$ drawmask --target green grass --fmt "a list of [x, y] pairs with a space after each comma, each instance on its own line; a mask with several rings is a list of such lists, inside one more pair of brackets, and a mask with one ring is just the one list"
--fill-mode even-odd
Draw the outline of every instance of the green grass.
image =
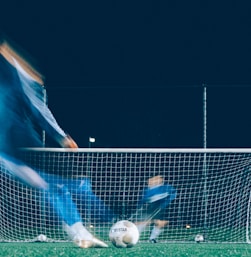
[[239, 257], [251, 257], [251, 245], [245, 244], [219, 244], [199, 243], [201, 244], [193, 243], [160, 243], [156, 244], [142, 243], [138, 243], [135, 247], [126, 249], [117, 248], [110, 244], [109, 243], [109, 248], [101, 248], [81, 249], [75, 246], [71, 243], [0, 243], [0, 256], [9, 257], [58, 257], [63, 256], [76, 257], [80, 256], [91, 257], [136, 257], [140, 256], [145, 257], [156, 257], [160, 256], [171, 257], [181, 257], [185, 256], [198, 257], [232, 257], [230, 256]]

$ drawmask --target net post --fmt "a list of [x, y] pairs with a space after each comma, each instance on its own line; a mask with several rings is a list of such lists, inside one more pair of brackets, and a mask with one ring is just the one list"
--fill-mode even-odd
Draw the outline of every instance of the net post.
[[[44, 108], [46, 108], [47, 104], [47, 94], [45, 86], [43, 84], [42, 88], [43, 86], [43, 96]], [[42, 146], [45, 147], [46, 135], [45, 130], [42, 130]]]
[[204, 88], [203, 95], [203, 121], [204, 119], [203, 126], [203, 148], [206, 149], [207, 147], [207, 88], [205, 84], [203, 84], [203, 90]]
[[[86, 173], [87, 179], [89, 179], [91, 184], [92, 184], [91, 177], [92, 179], [91, 162], [92, 162], [91, 153], [92, 144], [94, 144], [96, 140], [95, 138], [90, 136], [88, 140], [88, 149], [90, 150], [87, 154], [87, 168]], [[91, 215], [91, 200], [90, 196], [88, 196], [87, 201], [87, 214], [88, 212], [86, 219], [86, 224], [88, 227], [88, 229], [90, 229], [94, 226], [93, 225], [90, 219]]]
[[[203, 231], [203, 235], [206, 240], [207, 232], [207, 204], [208, 200], [207, 183], [207, 154], [208, 153], [204, 152], [203, 159], [203, 177], [204, 181], [203, 196], [204, 214]], [[203, 148], [206, 149], [207, 147], [207, 88], [205, 84], [203, 84]]]

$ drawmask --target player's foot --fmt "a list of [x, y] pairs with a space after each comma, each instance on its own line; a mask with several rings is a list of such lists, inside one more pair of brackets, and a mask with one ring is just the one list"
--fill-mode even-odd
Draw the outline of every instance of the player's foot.
[[149, 242], [152, 243], [157, 243], [157, 240], [155, 239], [150, 239]]
[[76, 240], [74, 241], [76, 245], [77, 245], [81, 248], [107, 248], [108, 246], [107, 244], [100, 240], [94, 237], [90, 240]]

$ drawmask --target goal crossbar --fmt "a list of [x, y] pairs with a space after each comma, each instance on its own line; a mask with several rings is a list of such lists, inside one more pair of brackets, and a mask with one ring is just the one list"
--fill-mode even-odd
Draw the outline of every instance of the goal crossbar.
[[36, 148], [22, 148], [22, 150], [31, 151], [35, 151], [56, 152], [97, 152], [124, 153], [128, 152], [135, 153], [222, 153], [251, 153], [251, 148], [197, 148], [79, 148], [75, 149], [67, 148], [45, 148], [40, 147]]

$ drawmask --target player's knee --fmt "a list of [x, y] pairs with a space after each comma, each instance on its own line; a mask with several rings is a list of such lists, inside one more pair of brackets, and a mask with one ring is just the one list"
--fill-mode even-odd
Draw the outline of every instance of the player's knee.
[[162, 228], [168, 225], [169, 221], [167, 220], [161, 220], [157, 219], [153, 221], [155, 222], [154, 223], [157, 227]]

